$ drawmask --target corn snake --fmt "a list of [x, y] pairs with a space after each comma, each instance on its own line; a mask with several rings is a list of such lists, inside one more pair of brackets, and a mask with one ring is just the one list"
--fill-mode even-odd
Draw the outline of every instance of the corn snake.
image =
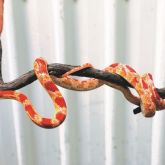
[[123, 93], [127, 100], [137, 105], [140, 105], [142, 112], [145, 117], [151, 117], [155, 114], [156, 110], [160, 110], [165, 108], [165, 100], [160, 97], [157, 92], [155, 88], [151, 74], [145, 74], [141, 76], [134, 71], [130, 66], [116, 63], [111, 65], [103, 70], [106, 72], [110, 72], [111, 73], [118, 74], [130, 83], [135, 89], [139, 95], [139, 97], [133, 95], [129, 89], [110, 82], [105, 82], [105, 81], [92, 78], [85, 80], [78, 80], [69, 76], [71, 74], [86, 68], [94, 67], [90, 64], [85, 64], [81, 66], [72, 69], [64, 74], [59, 78], [58, 77], [50, 76], [47, 70], [47, 62], [41, 58], [37, 58], [34, 63], [34, 70], [36, 75], [38, 79], [42, 85], [46, 90], [50, 96], [53, 101], [56, 111], [52, 118], [47, 118], [43, 117], [36, 112], [35, 109], [30, 101], [27, 96], [20, 92], [10, 90], [4, 91], [0, 91], [0, 98], [9, 99], [13, 99], [18, 101], [22, 103], [30, 119], [36, 124], [41, 127], [46, 128], [53, 128], [58, 126], [65, 120], [66, 116], [66, 105], [65, 101], [63, 97], [58, 89], [55, 84], [56, 84], [69, 89], [81, 91], [94, 89], [101, 86], [105, 84], [119, 90]]
[[165, 109], [165, 99], [162, 99], [159, 95], [154, 85], [152, 75], [149, 73], [142, 75], [142, 76], [137, 73], [134, 69], [127, 65], [124, 65], [119, 63], [115, 63], [105, 68], [104, 71], [120, 75], [122, 77], [132, 85], [138, 94], [140, 96], [138, 97], [133, 94], [132, 93], [128, 87], [123, 87], [113, 83], [100, 80], [93, 78], [92, 78], [85, 80], [78, 80], [69, 76], [73, 73], [81, 70], [87, 68], [94, 67], [90, 64], [88, 63], [81, 66], [75, 68], [67, 72], [59, 78], [57, 77], [52, 76], [53, 81], [58, 85], [68, 89], [80, 91], [91, 90], [99, 87], [105, 84], [118, 90], [122, 92], [127, 100], [136, 105], [140, 106], [142, 112], [145, 117], [153, 117], [157, 109], [158, 110]]
[[41, 84], [46, 90], [51, 98], [54, 104], [55, 108], [55, 113], [52, 118], [47, 118], [43, 117], [39, 114], [38, 114], [30, 101], [25, 94], [22, 93], [17, 91], [11, 90], [4, 91], [0, 91], [0, 98], [7, 99], [13, 99], [23, 104], [24, 107], [27, 114], [32, 121], [39, 126], [45, 128], [53, 128], [58, 126], [65, 120], [66, 114], [66, 104], [64, 99], [62, 95], [49, 75], [47, 69], [47, 63], [44, 59], [40, 58], [37, 58], [34, 63], [34, 70], [37, 77]]

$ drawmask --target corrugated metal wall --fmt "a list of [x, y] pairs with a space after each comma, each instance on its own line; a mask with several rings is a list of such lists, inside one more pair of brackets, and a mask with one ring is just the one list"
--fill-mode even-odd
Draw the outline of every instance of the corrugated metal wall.
[[[155, 82], [157, 87], [165, 87], [165, 79], [164, 69], [165, 61], [165, 1], [161, 0], [71, 0], [5, 0], [5, 21], [4, 30], [2, 36], [4, 52], [3, 53], [3, 74], [5, 81], [9, 81], [32, 69], [34, 59], [40, 56], [45, 57], [49, 63], [63, 63], [75, 65], [79, 65], [88, 62], [92, 63], [97, 68], [103, 68], [114, 62], [118, 62], [127, 63], [136, 69], [139, 73], [150, 72], [154, 74]], [[4, 100], [0, 101], [0, 164], [5, 165], [113, 165], [165, 165], [164, 151], [165, 124], [165, 112], [158, 112], [153, 119], [146, 119], [141, 114], [137, 115], [133, 115], [132, 110], [134, 106], [128, 103], [119, 92], [105, 86], [93, 91], [85, 92], [78, 92], [61, 89], [65, 97], [68, 107], [69, 112], [66, 120], [63, 125], [55, 129], [47, 130], [38, 127], [31, 122], [25, 114], [23, 107], [18, 103], [14, 101]], [[50, 100], [43, 89], [37, 81], [21, 90], [28, 95], [39, 112], [45, 115], [49, 115], [53, 106]]]

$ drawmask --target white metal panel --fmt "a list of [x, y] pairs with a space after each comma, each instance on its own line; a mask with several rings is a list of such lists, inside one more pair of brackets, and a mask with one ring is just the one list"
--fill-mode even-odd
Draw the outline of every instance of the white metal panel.
[[[164, 46], [165, 40], [165, 22], [164, 18], [165, 12], [165, 2], [161, 0], [158, 0], [157, 3], [156, 8], [157, 6], [156, 24], [155, 39], [156, 37], [155, 46], [155, 74], [156, 82], [155, 80], [156, 85], [160, 87], [164, 87], [165, 81], [164, 68], [165, 62], [164, 57], [165, 50]], [[164, 140], [163, 140], [165, 136], [164, 127], [165, 126], [164, 123], [165, 116], [164, 112], [159, 112], [154, 119], [152, 131], [152, 165], [163, 165], [165, 162], [164, 153], [164, 144], [165, 146]]]
[[[5, 0], [5, 22], [4, 31], [2, 36], [4, 52], [3, 53], [3, 73], [6, 81], [11, 80], [31, 69], [34, 59], [41, 56], [47, 59], [49, 63], [57, 62], [75, 65], [79, 65], [88, 62], [92, 63], [97, 68], [103, 68], [114, 62], [118, 62], [127, 63], [134, 67], [139, 73], [150, 72], [155, 73], [156, 83], [157, 86], [164, 86], [164, 76], [162, 72], [164, 64], [164, 12], [165, 2], [162, 0], [116, 0], [52, 0], [48, 1], [42, 0]], [[4, 165], [12, 164], [15, 165], [52, 165], [56, 164], [61, 165], [125, 165], [129, 164], [134, 165], [144, 165], [148, 164], [157, 165], [165, 164], [163, 148], [164, 144], [163, 138], [164, 138], [163, 126], [164, 112], [158, 112], [155, 119], [146, 119], [141, 114], [134, 116], [132, 112], [134, 106], [127, 103], [120, 93], [105, 86], [93, 91], [85, 92], [78, 92], [61, 89], [68, 105], [68, 115], [66, 121], [58, 128], [51, 130], [45, 130], [34, 125], [26, 116], [22, 106], [18, 103], [7, 100], [1, 102], [0, 122], [1, 126], [0, 145], [0, 163]], [[39, 112], [45, 115], [50, 115], [53, 107], [50, 100], [43, 89], [38, 82], [36, 82], [21, 90], [28, 95]]]

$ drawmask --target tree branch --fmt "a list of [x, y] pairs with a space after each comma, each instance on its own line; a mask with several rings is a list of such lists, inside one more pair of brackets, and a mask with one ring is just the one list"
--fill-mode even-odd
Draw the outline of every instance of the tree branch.
[[[83, 77], [90, 77], [99, 79], [112, 82], [113, 83], [117, 83], [115, 84], [121, 85], [126, 87], [127, 86], [131, 86], [127, 81], [118, 75], [109, 73], [99, 70], [93, 68], [89, 68], [78, 72], [76, 72], [72, 75]], [[16, 90], [26, 86], [30, 84], [36, 80], [37, 79], [35, 75], [34, 70], [32, 70], [22, 75], [16, 79], [10, 82], [5, 83], [1, 83], [0, 86], [0, 90]], [[54, 76], [58, 77], [71, 69], [72, 69], [77, 66], [73, 66], [64, 64], [53, 63], [48, 65], [48, 70], [49, 74]], [[1, 76], [0, 79], [2, 78]]]

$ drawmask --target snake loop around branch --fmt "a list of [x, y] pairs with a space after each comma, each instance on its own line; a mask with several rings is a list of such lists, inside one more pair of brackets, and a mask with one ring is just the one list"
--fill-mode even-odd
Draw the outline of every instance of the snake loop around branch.
[[[73, 90], [82, 91], [91, 90], [99, 87], [105, 84], [122, 92], [127, 100], [136, 105], [140, 106], [140, 109], [142, 112], [145, 117], [151, 117], [155, 115], [156, 110], [160, 110], [165, 109], [165, 99], [162, 99], [159, 95], [154, 85], [152, 75], [150, 74], [139, 75], [135, 70], [128, 65], [124, 65], [119, 63], [116, 63], [112, 64], [104, 69], [103, 71], [108, 72], [119, 75], [123, 78], [130, 84], [132, 85], [139, 95], [139, 97], [137, 97], [133, 94], [131, 92], [128, 87], [124, 87], [111, 82], [108, 82], [93, 78], [92, 78], [85, 80], [78, 80], [74, 78], [70, 77], [70, 75], [78, 71], [88, 68], [92, 68], [94, 67], [90, 64], [88, 63], [81, 66], [77, 67], [74, 68], [62, 75], [60, 78], [52, 76], [54, 82], [59, 85], [65, 88]], [[135, 113], [140, 111], [139, 110], [139, 109], [135, 109]]]
[[47, 62], [42, 58], [37, 58], [34, 63], [34, 67], [35, 73], [38, 79], [41, 84], [45, 89], [51, 98], [53, 102], [55, 108], [55, 112], [52, 118], [46, 118], [37, 113], [31, 102], [26, 95], [20, 92], [13, 90], [6, 90], [0, 91], [0, 98], [3, 99], [12, 99], [16, 100], [21, 103], [22, 103], [24, 107], [27, 114], [32, 121], [39, 126], [45, 128], [53, 128], [58, 126], [65, 120], [66, 116], [66, 104], [64, 99], [61, 93], [58, 89], [54, 82], [52, 80], [47, 70]]

